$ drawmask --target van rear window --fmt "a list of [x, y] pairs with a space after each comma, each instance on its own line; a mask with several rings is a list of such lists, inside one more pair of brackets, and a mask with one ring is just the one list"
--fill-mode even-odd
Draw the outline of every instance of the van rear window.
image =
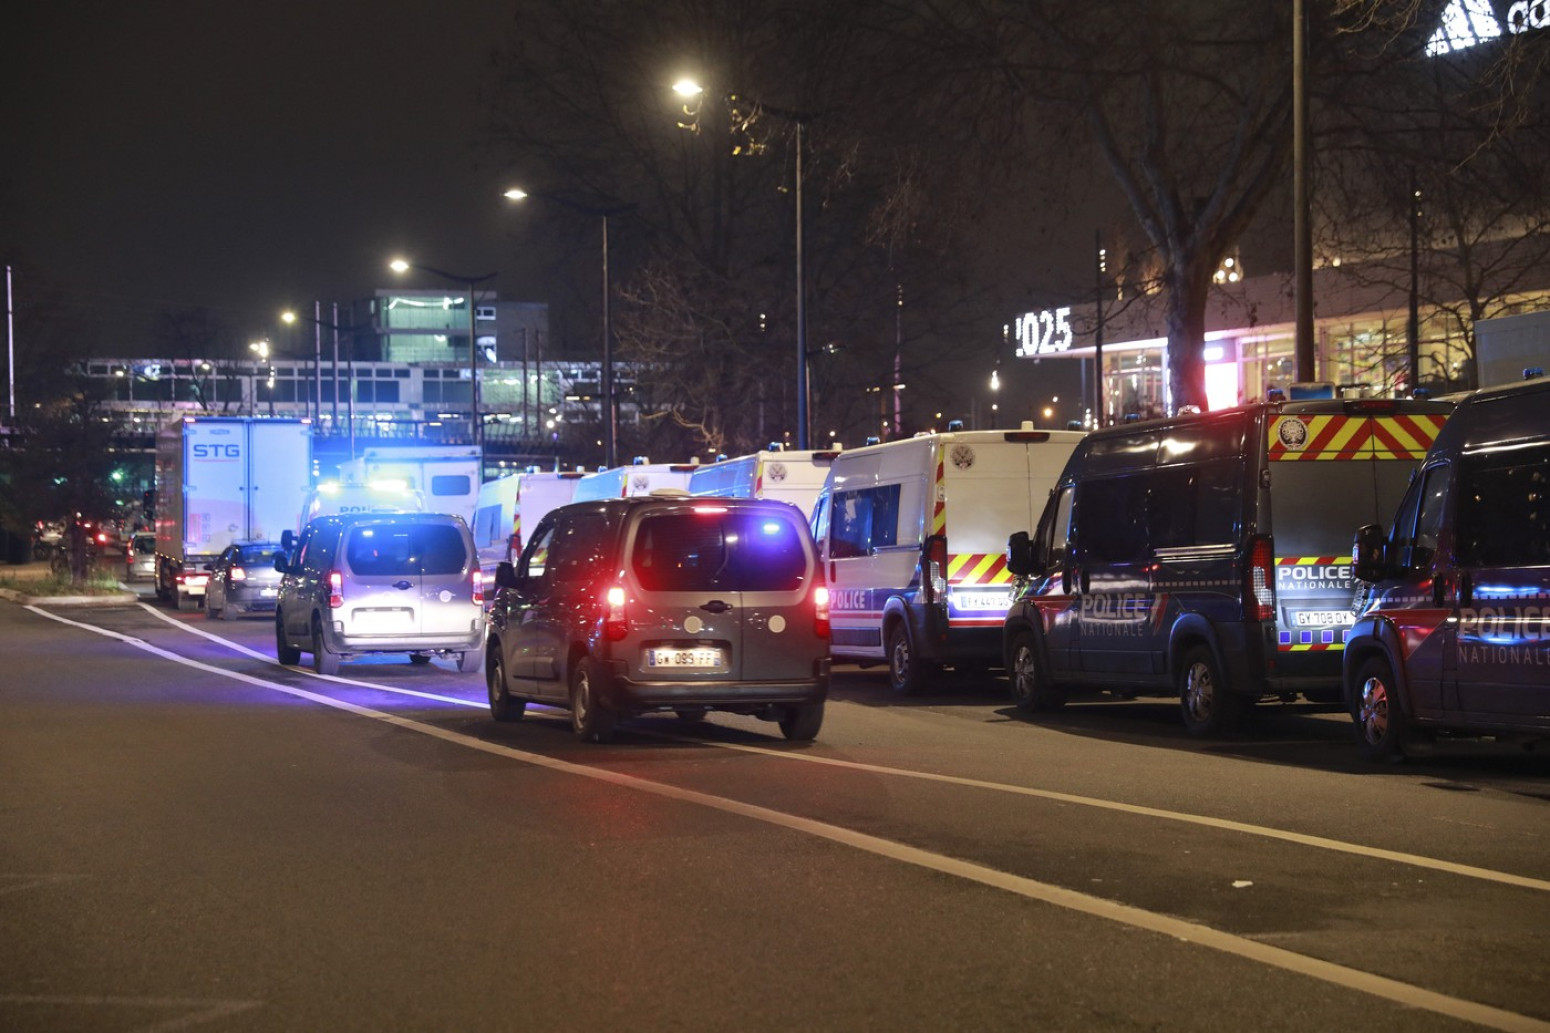
[[802, 587], [808, 574], [808, 555], [803, 543], [804, 527], [792, 519], [773, 513], [744, 511], [669, 513], [642, 517], [631, 555], [631, 567], [642, 588], [648, 591], [790, 591]]
[[346, 548], [346, 560], [351, 571], [360, 576], [409, 576], [458, 574], [464, 569], [468, 554], [461, 535], [455, 526], [444, 524], [417, 525], [372, 525], [355, 528], [350, 535]]
[[472, 492], [471, 478], [466, 475], [437, 475], [430, 478], [430, 490], [432, 495], [437, 497], [454, 496], [466, 496]]

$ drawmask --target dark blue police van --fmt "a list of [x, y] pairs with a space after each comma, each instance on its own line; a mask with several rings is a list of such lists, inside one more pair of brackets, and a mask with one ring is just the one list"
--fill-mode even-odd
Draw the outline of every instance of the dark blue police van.
[[1008, 567], [1021, 579], [1002, 631], [1014, 702], [1028, 712], [1060, 707], [1072, 689], [1104, 690], [1126, 697], [1177, 694], [1185, 727], [1199, 735], [1222, 733], [1253, 703], [1264, 698], [1341, 701], [1341, 654], [1354, 621], [1351, 540], [1355, 528], [1391, 512], [1452, 408], [1447, 402], [1331, 399], [1262, 403], [1216, 412], [1119, 425], [1090, 433], [1074, 450], [1033, 534], [1019, 533], [1008, 544]]
[[1360, 528], [1354, 545], [1356, 577], [1371, 584], [1347, 642], [1344, 659], [1346, 695], [1364, 754], [1375, 760], [1399, 759], [1414, 740], [1443, 730], [1533, 740], [1550, 738], [1550, 381], [1541, 377], [1517, 385], [1476, 391], [1463, 400], [1438, 437], [1399, 506], [1387, 535], [1377, 523]]

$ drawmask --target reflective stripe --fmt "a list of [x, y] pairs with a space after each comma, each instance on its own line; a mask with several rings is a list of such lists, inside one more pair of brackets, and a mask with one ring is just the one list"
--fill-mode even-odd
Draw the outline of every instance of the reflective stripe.
[[1010, 584], [1014, 579], [1006, 567], [1006, 554], [950, 554], [948, 561], [948, 582], [956, 587], [975, 585], [995, 585]]
[[1337, 415], [1285, 415], [1276, 417], [1269, 425], [1268, 457], [1273, 461], [1298, 460], [1406, 459], [1419, 460], [1425, 456], [1446, 418], [1443, 414], [1407, 414], [1394, 416], [1365, 417]]

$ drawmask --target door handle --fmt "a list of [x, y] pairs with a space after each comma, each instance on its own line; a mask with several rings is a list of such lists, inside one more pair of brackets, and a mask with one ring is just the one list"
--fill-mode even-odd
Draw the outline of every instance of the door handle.
[[413, 587], [413, 583], [407, 580], [400, 580], [393, 583], [392, 587], [399, 590], [407, 590]]
[[714, 614], [719, 614], [727, 612], [733, 609], [732, 605], [722, 600], [712, 600], [702, 605], [699, 609]]

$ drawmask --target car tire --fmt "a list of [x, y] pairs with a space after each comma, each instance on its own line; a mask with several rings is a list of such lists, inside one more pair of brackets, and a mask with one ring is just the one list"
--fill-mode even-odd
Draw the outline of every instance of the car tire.
[[1052, 685], [1037, 652], [1038, 643], [1032, 631], [1024, 630], [1015, 635], [1009, 651], [1008, 677], [1013, 701], [1018, 708], [1027, 713], [1049, 712], [1060, 709], [1066, 702], [1066, 692]]
[[1358, 743], [1365, 758], [1374, 762], [1397, 763], [1405, 760], [1405, 748], [1411, 738], [1410, 722], [1398, 697], [1392, 666], [1384, 656], [1372, 656], [1361, 664], [1352, 687], [1350, 709]]
[[278, 662], [283, 665], [295, 665], [300, 662], [301, 650], [292, 646], [287, 642], [282, 615], [277, 610], [275, 622], [276, 646], [276, 654]]
[[584, 657], [576, 664], [571, 676], [570, 697], [573, 730], [579, 739], [586, 742], [607, 743], [613, 739], [618, 716], [600, 698], [600, 669], [590, 657]]
[[316, 673], [322, 675], [337, 675], [340, 664], [340, 655], [329, 652], [326, 647], [321, 619], [315, 616], [313, 620], [311, 647], [313, 658], [313, 668]]
[[1178, 675], [1181, 714], [1185, 727], [1193, 736], [1206, 737], [1223, 735], [1236, 726], [1246, 708], [1244, 700], [1230, 692], [1218, 666], [1214, 653], [1205, 644], [1196, 644], [1183, 653]]
[[805, 742], [815, 740], [823, 723], [825, 712], [825, 703], [800, 704], [788, 706], [778, 723], [786, 740]]
[[489, 708], [492, 719], [498, 722], [516, 722], [523, 718], [527, 701], [512, 698], [507, 690], [504, 666], [498, 647], [491, 650], [485, 662], [485, 668]]
[[930, 676], [935, 670], [935, 666], [919, 659], [908, 631], [903, 621], [896, 621], [890, 626], [887, 638], [887, 651], [890, 686], [896, 694], [908, 696], [918, 694], [924, 690]]

